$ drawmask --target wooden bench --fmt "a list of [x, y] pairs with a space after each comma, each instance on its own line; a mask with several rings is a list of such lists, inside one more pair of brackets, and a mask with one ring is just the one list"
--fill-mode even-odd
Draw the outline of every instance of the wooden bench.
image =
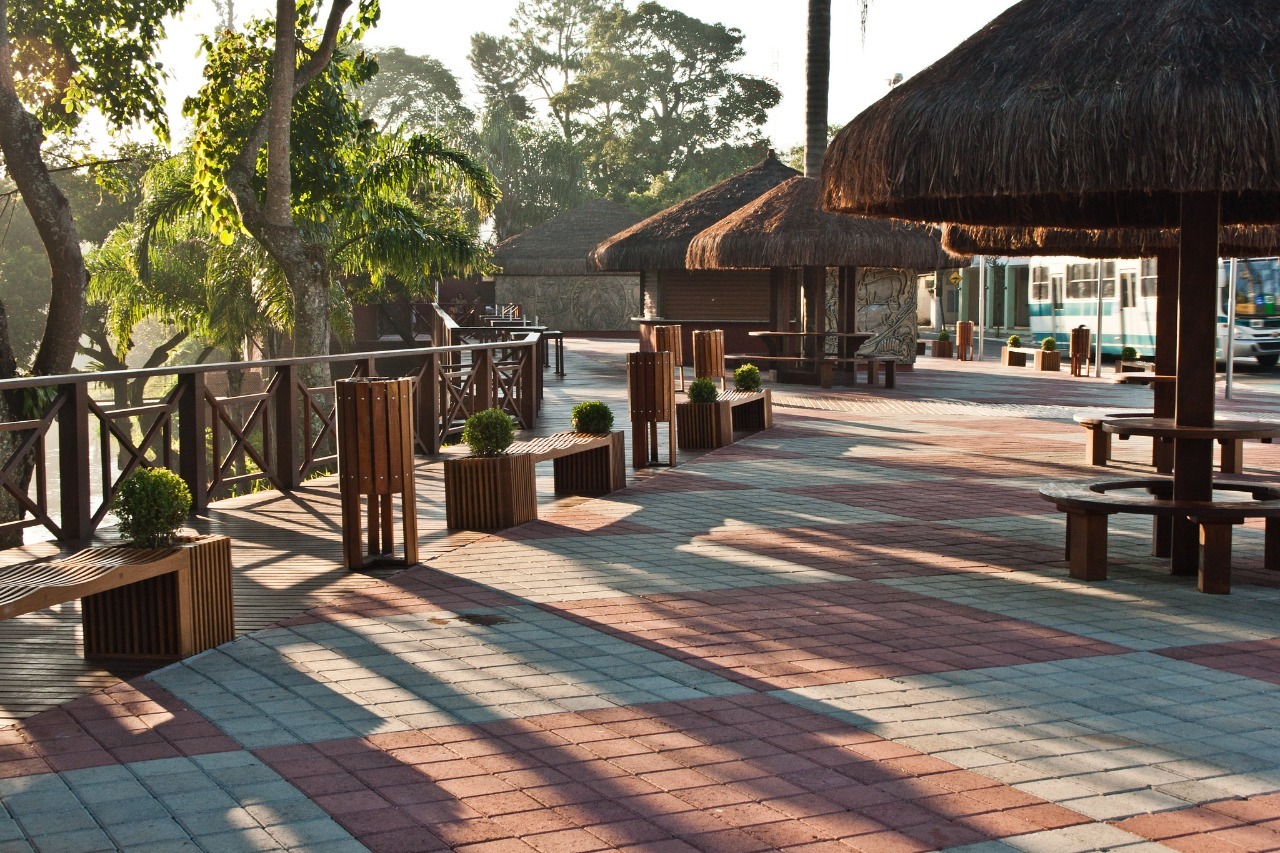
[[1143, 371], [1118, 373], [1111, 378], [1114, 384], [1144, 385], [1150, 386], [1157, 383], [1176, 382], [1176, 375], [1160, 375], [1153, 372]]
[[[1149, 411], [1129, 411], [1099, 415], [1075, 414], [1072, 418], [1086, 430], [1085, 464], [1104, 467], [1111, 458], [1111, 433], [1101, 430], [1102, 420], [1128, 417], [1147, 418], [1154, 417], [1154, 413]], [[1153, 458], [1158, 462], [1161, 455], [1157, 452]], [[1121, 440], [1127, 440], [1128, 436], [1120, 436]]]
[[873, 386], [879, 385], [879, 379], [880, 367], [884, 368], [884, 388], [889, 389], [896, 388], [896, 367], [900, 360], [897, 356], [868, 355], [845, 358], [829, 357], [823, 360], [834, 366], [840, 366], [847, 365], [852, 366], [854, 381], [856, 382], [857, 368], [865, 367], [867, 384]]
[[775, 365], [777, 381], [785, 383], [812, 384], [816, 381], [820, 387], [828, 388], [832, 387], [832, 375], [834, 365], [827, 360], [798, 355], [782, 355], [778, 356], [754, 354], [730, 354], [725, 356], [726, 362], [752, 363], [758, 366]]
[[1041, 351], [1039, 347], [1016, 347], [1002, 346], [1002, 363], [1004, 366], [1017, 367], [1025, 367], [1027, 364], [1027, 357], [1032, 356]]
[[677, 443], [680, 448], [695, 449], [712, 449], [732, 444], [735, 429], [754, 432], [772, 427], [772, 406], [770, 389], [764, 389], [758, 392], [734, 391], [723, 392], [713, 403], [699, 403], [685, 402], [676, 404]]
[[622, 431], [613, 431], [605, 435], [566, 432], [512, 444], [502, 456], [485, 458], [477, 457], [445, 458], [444, 471], [447, 526], [451, 529], [491, 530], [510, 527], [537, 519], [537, 505], [535, 464], [553, 460], [556, 495], [602, 495], [625, 487], [625, 445]]
[[235, 639], [229, 538], [222, 536], [202, 536], [169, 548], [146, 549], [129, 546], [91, 548], [66, 557], [0, 568], [0, 621], [80, 599], [81, 603], [85, 657], [178, 660]]
[[[1054, 484], [1040, 488], [1040, 495], [1067, 514], [1066, 556], [1071, 577], [1086, 581], [1105, 580], [1107, 576], [1107, 522], [1109, 516], [1118, 513], [1141, 514], [1170, 519], [1184, 518], [1200, 527], [1201, 551], [1199, 563], [1199, 590], [1208, 593], [1222, 594], [1230, 592], [1231, 528], [1249, 518], [1265, 518], [1265, 569], [1280, 570], [1280, 488], [1238, 481], [1214, 480], [1215, 490], [1249, 493], [1253, 501], [1188, 501], [1171, 499], [1173, 484], [1170, 478], [1141, 478], [1120, 480], [1102, 480], [1073, 484]], [[1137, 490], [1145, 490], [1146, 494], [1131, 494]]]

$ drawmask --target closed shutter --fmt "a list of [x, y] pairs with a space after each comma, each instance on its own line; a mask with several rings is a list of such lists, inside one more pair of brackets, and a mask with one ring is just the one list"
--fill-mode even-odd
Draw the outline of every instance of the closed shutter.
[[728, 270], [724, 271], [662, 271], [663, 291], [663, 317], [672, 321], [707, 321], [768, 323], [770, 319], [770, 270]]

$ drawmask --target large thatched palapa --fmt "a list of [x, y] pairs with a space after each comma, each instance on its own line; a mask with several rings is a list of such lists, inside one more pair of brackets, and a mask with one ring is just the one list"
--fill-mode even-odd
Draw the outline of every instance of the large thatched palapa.
[[592, 256], [602, 270], [642, 270], [643, 316], [638, 319], [642, 347], [653, 346], [653, 325], [680, 323], [686, 338], [684, 350], [687, 359], [691, 354], [690, 334], [697, 329], [724, 329], [727, 349], [739, 352], [762, 351], [762, 345], [747, 336], [747, 331], [769, 327], [774, 309], [769, 270], [706, 271], [686, 269], [685, 257], [690, 242], [695, 236], [799, 172], [780, 163], [771, 151], [760, 163], [646, 219], [600, 243]]
[[954, 265], [955, 261], [941, 246], [938, 229], [916, 224], [833, 214], [818, 208], [819, 182], [813, 178], [795, 176], [698, 234], [690, 243], [685, 257], [688, 267], [701, 269], [816, 266], [849, 267], [867, 266], [925, 270]]
[[[1271, 0], [1022, 0], [942, 59], [896, 89], [845, 127], [829, 148], [822, 171], [824, 207], [844, 212], [977, 225], [1094, 228], [1137, 227], [1180, 228], [1176, 421], [1179, 428], [1214, 425], [1214, 364], [1219, 226], [1223, 224], [1274, 224], [1280, 221], [1280, 55], [1269, 47], [1280, 40], [1280, 16]], [[1176, 440], [1174, 498], [1199, 501], [1212, 498], [1212, 441], [1184, 436]], [[1174, 572], [1194, 571], [1198, 563], [1195, 525], [1181, 524], [1174, 547]]]
[[635, 331], [636, 325], [631, 319], [641, 310], [639, 271], [602, 272], [589, 257], [598, 242], [640, 221], [640, 215], [619, 203], [597, 198], [500, 242], [494, 249], [495, 259], [503, 271], [494, 277], [497, 302], [521, 304], [527, 316], [535, 316], [545, 325], [571, 332]]
[[[876, 335], [863, 350], [898, 357], [909, 363], [916, 359], [916, 270], [934, 270], [957, 262], [942, 249], [938, 230], [926, 226], [828, 213], [818, 208], [819, 182], [814, 178], [794, 176], [697, 235], [690, 244], [685, 259], [690, 269], [773, 268], [775, 300], [786, 303], [809, 287], [802, 304], [814, 311], [834, 309], [834, 317], [806, 317], [810, 325], [850, 331], [866, 331]], [[834, 300], [820, 292], [828, 285], [838, 289]], [[828, 282], [827, 269], [838, 270], [835, 279]]]
[[832, 210], [935, 222], [1080, 227], [1177, 227], [1180, 193], [1221, 193], [1223, 223], [1270, 223], [1276, 219], [1280, 197], [1280, 171], [1273, 157], [1280, 146], [1280, 56], [1264, 47], [1280, 38], [1280, 19], [1274, 3], [1261, 0], [1025, 0], [1006, 11], [944, 58], [900, 85], [843, 129], [830, 146], [823, 166], [824, 206]]

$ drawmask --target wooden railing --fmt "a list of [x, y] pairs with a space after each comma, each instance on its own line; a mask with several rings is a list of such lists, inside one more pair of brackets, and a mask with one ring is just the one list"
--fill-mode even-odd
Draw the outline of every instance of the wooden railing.
[[[446, 440], [457, 437], [468, 414], [494, 406], [509, 412], [523, 429], [535, 426], [542, 390], [538, 335], [520, 332], [476, 342], [439, 312], [433, 339], [445, 345], [406, 350], [0, 380], [0, 393], [26, 401], [15, 419], [0, 423], [0, 501], [15, 503], [0, 530], [43, 526], [61, 541], [86, 539], [105, 519], [121, 481], [141, 465], [171, 468], [189, 484], [195, 511], [229, 495], [265, 487], [289, 492], [314, 473], [337, 470], [333, 384], [310, 388], [303, 377], [324, 364], [332, 378], [388, 375], [413, 377], [416, 389], [415, 444], [419, 453], [435, 455]], [[102, 383], [145, 380], [151, 393], [142, 405], [121, 407], [98, 401], [91, 391]], [[225, 374], [249, 375], [254, 390], [233, 395], [214, 393]]]

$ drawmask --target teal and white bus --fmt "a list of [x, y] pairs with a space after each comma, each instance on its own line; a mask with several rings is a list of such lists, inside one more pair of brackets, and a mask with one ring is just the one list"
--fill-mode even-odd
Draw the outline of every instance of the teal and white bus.
[[[1117, 356], [1123, 347], [1131, 346], [1146, 358], [1155, 354], [1156, 261], [1152, 259], [1121, 259], [1101, 261], [1063, 257], [1037, 257], [1030, 259], [1029, 280], [1030, 329], [1036, 341], [1051, 335], [1064, 347], [1069, 343], [1071, 329], [1084, 324], [1097, 336], [1100, 308], [1102, 352]], [[1280, 257], [1239, 259], [1237, 263], [1234, 357], [1254, 357], [1263, 368], [1273, 368], [1280, 359]], [[1219, 355], [1227, 341], [1229, 261], [1220, 261], [1218, 295]]]

